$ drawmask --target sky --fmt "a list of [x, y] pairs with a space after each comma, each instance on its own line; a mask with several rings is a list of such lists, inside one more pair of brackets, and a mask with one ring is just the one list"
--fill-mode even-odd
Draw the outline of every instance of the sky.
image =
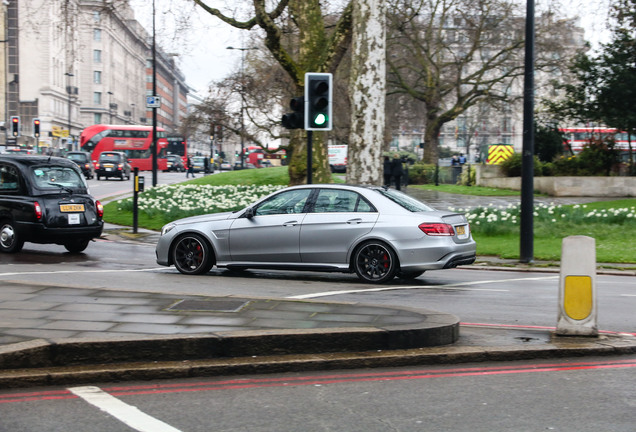
[[[227, 50], [227, 46], [243, 47], [247, 39], [246, 32], [234, 28], [204, 11], [190, 0], [155, 0], [155, 17], [157, 33], [157, 42], [166, 53], [180, 53], [176, 60], [185, 76], [187, 84], [201, 97], [206, 97], [210, 82], [222, 80], [240, 66], [241, 50]], [[580, 15], [581, 23], [586, 32], [586, 39], [593, 42], [593, 46], [599, 42], [607, 42], [608, 34], [605, 23], [608, 0], [562, 0], [565, 6], [562, 11], [568, 16]], [[152, 28], [152, 0], [129, 0], [135, 12], [135, 18], [150, 32]], [[209, 0], [208, 5], [222, 5], [222, 1]], [[536, 11], [540, 10], [543, 0], [536, 0]]]

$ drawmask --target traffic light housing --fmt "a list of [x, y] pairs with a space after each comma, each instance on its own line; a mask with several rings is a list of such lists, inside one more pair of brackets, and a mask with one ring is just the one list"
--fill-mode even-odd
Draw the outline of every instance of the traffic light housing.
[[332, 104], [333, 84], [332, 86], [333, 77], [331, 73], [316, 73], [310, 72], [305, 74], [305, 109], [304, 118], [305, 120], [304, 129], [314, 131], [327, 131], [332, 130]]
[[12, 135], [17, 138], [20, 134], [20, 120], [19, 116], [12, 116], [11, 119], [11, 127]]
[[296, 97], [292, 98], [289, 105], [292, 110], [292, 113], [287, 113], [282, 116], [282, 124], [284, 128], [291, 129], [302, 129], [304, 126], [304, 117], [305, 105], [303, 97]]
[[38, 119], [33, 119], [33, 133], [34, 137], [40, 137], [40, 127], [41, 121]]

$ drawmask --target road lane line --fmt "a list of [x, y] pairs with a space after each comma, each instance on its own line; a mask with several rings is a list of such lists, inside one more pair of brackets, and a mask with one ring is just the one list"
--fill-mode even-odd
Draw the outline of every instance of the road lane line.
[[329, 291], [292, 296], [285, 297], [292, 299], [307, 299], [340, 295], [345, 294], [350, 294], [387, 291], [400, 290], [423, 289], [466, 291], [501, 292], [510, 292], [506, 289], [482, 288], [469, 288], [466, 286], [475, 285], [505, 283], [520, 281], [547, 280], [558, 279], [560, 276], [541, 276], [543, 277], [522, 278], [518, 278], [498, 280], [474, 281], [440, 285], [426, 285], [404, 286], [394, 286], [375, 288]]
[[78, 387], [68, 388], [68, 390], [88, 403], [111, 415], [130, 427], [140, 432], [181, 432], [181, 431], [157, 419], [146, 414], [134, 406], [125, 403], [96, 387], [92, 386]]
[[79, 270], [68, 270], [46, 271], [36, 271], [16, 272], [12, 272], [0, 273], [0, 277], [5, 276], [28, 275], [36, 275], [59, 274], [64, 274], [87, 273], [110, 273], [115, 272], [119, 273], [124, 272], [149, 272], [161, 270], [166, 270], [166, 267], [159, 267], [161, 268], [137, 269], [107, 269], [91, 270], [87, 269]]

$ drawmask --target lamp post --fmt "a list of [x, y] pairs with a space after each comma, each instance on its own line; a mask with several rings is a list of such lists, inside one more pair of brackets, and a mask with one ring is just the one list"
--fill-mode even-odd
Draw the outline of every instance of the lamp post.
[[237, 50], [241, 51], [241, 81], [240, 92], [241, 98], [240, 129], [240, 143], [241, 149], [240, 156], [241, 168], [244, 169], [244, 112], [245, 108], [244, 103], [245, 98], [244, 95], [244, 75], [245, 51], [252, 50], [258, 50], [254, 47], [240, 48], [229, 46], [225, 49], [232, 50]]
[[[157, 184], [157, 173], [158, 169], [157, 152], [157, 109], [155, 105], [152, 108], [152, 184], [154, 188]], [[155, 6], [155, 0], [153, 0], [152, 5], [152, 93], [153, 97], [157, 97], [157, 85], [156, 81], [157, 79], [156, 75], [157, 71], [156, 66], [156, 32], [155, 17], [156, 13]]]
[[109, 117], [109, 124], [111, 124], [113, 123], [112, 112], [112, 108], [113, 106], [112, 101], [112, 97], [114, 93], [110, 91], [106, 92], [109, 96], [109, 103], [108, 107]]
[[[72, 129], [71, 118], [72, 102], [71, 98], [72, 92], [71, 79], [74, 75], [73, 73], [67, 72], [64, 75], [68, 77], [67, 82], [66, 91], [67, 89], [68, 99], [68, 133], [67, 144], [71, 137], [71, 127]], [[73, 148], [72, 148], [68, 150], [73, 150]]]

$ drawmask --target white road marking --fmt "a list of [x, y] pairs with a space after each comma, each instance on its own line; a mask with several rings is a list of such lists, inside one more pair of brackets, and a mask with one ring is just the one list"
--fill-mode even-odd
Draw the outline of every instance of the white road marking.
[[514, 282], [521, 281], [544, 280], [549, 280], [558, 279], [560, 276], [540, 276], [542, 277], [522, 278], [495, 280], [464, 282], [442, 285], [428, 285], [406, 286], [395, 286], [375, 288], [350, 290], [329, 291], [286, 297], [292, 299], [307, 299], [332, 296], [346, 294], [399, 290], [422, 289], [450, 290], [500, 292], [507, 292], [510, 290], [504, 289], [478, 288], [469, 288], [466, 286], [475, 285]]
[[135, 430], [141, 432], [181, 432], [181, 431], [169, 425], [146, 414], [135, 407], [125, 403], [96, 387], [92, 386], [78, 387], [68, 388], [72, 393], [94, 406], [114, 417]]
[[159, 267], [161, 268], [138, 269], [107, 269], [91, 270], [87, 269], [79, 270], [69, 270], [47, 271], [38, 271], [12, 272], [0, 273], [0, 277], [4, 276], [27, 275], [36, 275], [40, 274], [44, 275], [49, 274], [65, 274], [88, 273], [110, 273], [115, 272], [119, 273], [124, 272], [149, 272], [161, 270], [166, 270], [168, 267]]

